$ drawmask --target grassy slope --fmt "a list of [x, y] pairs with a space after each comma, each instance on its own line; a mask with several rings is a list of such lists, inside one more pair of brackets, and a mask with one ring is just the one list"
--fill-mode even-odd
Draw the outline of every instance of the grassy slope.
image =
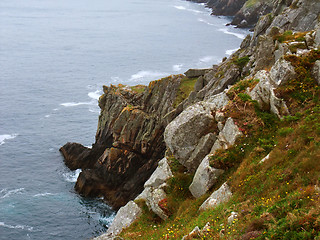
[[[211, 165], [217, 167], [226, 169], [226, 173], [214, 187], [211, 192], [227, 180], [234, 194], [229, 202], [209, 211], [199, 212], [198, 208], [209, 195], [209, 193], [199, 199], [193, 199], [187, 189], [193, 177], [184, 173], [185, 169], [172, 158], [171, 163], [176, 176], [169, 181], [169, 185], [167, 189], [168, 197], [161, 205], [170, 214], [170, 218], [164, 222], [150, 212], [143, 203], [139, 203], [143, 208], [144, 212], [142, 217], [120, 235], [125, 239], [180, 239], [191, 231], [196, 226], [202, 227], [209, 221], [212, 229], [199, 239], [249, 239], [254, 235], [258, 239], [320, 239], [320, 201], [319, 197], [320, 165], [320, 90], [311, 75], [311, 69], [315, 61], [320, 58], [320, 51], [313, 51], [306, 57], [288, 56], [287, 60], [291, 61], [298, 74], [297, 78], [277, 90], [277, 95], [285, 99], [292, 115], [280, 120], [268, 112], [261, 111], [245, 92], [246, 87], [254, 87], [257, 80], [242, 80], [235, 85], [229, 95], [232, 100], [225, 110], [225, 114], [234, 118], [245, 136], [237, 142], [235, 146], [223, 151], [219, 151], [211, 160]], [[231, 224], [227, 224], [227, 219], [232, 211], [238, 212], [240, 217]], [[269, 159], [263, 163], [259, 162], [270, 152]]]

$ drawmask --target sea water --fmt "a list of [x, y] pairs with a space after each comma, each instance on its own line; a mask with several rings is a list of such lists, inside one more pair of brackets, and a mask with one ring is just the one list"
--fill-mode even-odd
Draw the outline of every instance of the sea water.
[[238, 48], [247, 31], [224, 26], [231, 20], [227, 18], [211, 16], [210, 10], [201, 5], [185, 1], [171, 0], [1, 0], [0, 5], [0, 240], [19, 239], [88, 239], [104, 232], [112, 221], [115, 213], [100, 199], [83, 198], [74, 191], [74, 185], [80, 170], [72, 172], [65, 167], [58, 148], [69, 141], [76, 141], [90, 147], [94, 140], [99, 112], [97, 101], [102, 92], [102, 86], [121, 83], [130, 85], [141, 84], [172, 74], [182, 73], [189, 68], [200, 68], [209, 67], [220, 62], [222, 58], [229, 55]]

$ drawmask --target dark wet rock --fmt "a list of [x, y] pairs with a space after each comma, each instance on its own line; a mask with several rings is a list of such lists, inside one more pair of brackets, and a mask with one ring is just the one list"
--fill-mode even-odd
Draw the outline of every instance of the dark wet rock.
[[78, 143], [73, 143], [67, 142], [64, 146], [60, 148], [60, 152], [62, 153], [64, 157], [64, 161], [68, 168], [72, 170], [81, 169], [79, 168], [84, 169], [92, 167], [95, 164], [95, 160], [90, 156], [91, 149], [85, 147]]

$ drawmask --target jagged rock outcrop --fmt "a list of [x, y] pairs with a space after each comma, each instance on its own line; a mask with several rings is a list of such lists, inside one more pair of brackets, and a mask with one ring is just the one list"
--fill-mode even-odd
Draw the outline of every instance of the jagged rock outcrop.
[[162, 79], [158, 81], [152, 82], [146, 88], [143, 93], [137, 93], [133, 91], [128, 87], [124, 86], [115, 87], [115, 86], [108, 87], [104, 86], [104, 93], [99, 100], [99, 105], [101, 109], [96, 137], [96, 141], [91, 150], [83, 147], [78, 144], [67, 144], [60, 149], [66, 159], [71, 159], [78, 164], [73, 164], [74, 168], [81, 167], [83, 170], [78, 179], [75, 188], [79, 193], [85, 196], [103, 196], [109, 204], [116, 209], [126, 204], [129, 200], [133, 199], [143, 190], [143, 186], [156, 168], [158, 160], [164, 156], [165, 146], [163, 139], [163, 134], [165, 126], [164, 116], [169, 112], [173, 110], [173, 105], [183, 76], [179, 75]]
[[126, 205], [120, 208], [115, 217], [112, 223], [108, 229], [106, 233], [96, 238], [93, 239], [96, 240], [111, 240], [115, 238], [123, 229], [129, 227], [135, 220], [139, 218], [142, 213], [142, 211], [138, 205], [132, 201], [129, 201]]

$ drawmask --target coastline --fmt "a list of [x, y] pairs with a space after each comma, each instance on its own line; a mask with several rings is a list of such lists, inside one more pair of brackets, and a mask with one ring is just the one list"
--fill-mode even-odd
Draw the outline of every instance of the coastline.
[[[79, 176], [75, 189], [84, 196], [102, 196], [116, 209], [138, 210], [131, 216], [125, 216], [119, 211], [117, 220], [106, 234], [97, 239], [110, 239], [121, 232], [122, 228], [131, 224], [141, 213], [137, 204], [129, 200], [137, 200], [144, 199], [149, 209], [156, 213], [163, 221], [168, 218], [165, 208], [159, 205], [161, 200], [166, 199], [165, 182], [170, 178], [163, 179], [159, 176], [154, 177], [154, 174], [160, 166], [166, 165], [166, 160], [170, 166], [169, 156], [173, 156], [184, 167], [186, 172], [194, 174], [206, 156], [213, 155], [218, 149], [227, 149], [232, 145], [243, 135], [246, 130], [239, 127], [237, 120], [216, 115], [223, 111], [230, 101], [230, 86], [241, 80], [256, 79], [268, 79], [261, 85], [257, 85], [262, 89], [277, 82], [267, 82], [283, 67], [288, 73], [288, 78], [295, 76], [291, 66], [286, 67], [287, 62], [282, 63], [282, 56], [290, 53], [282, 52], [278, 54], [273, 37], [284, 33], [281, 27], [298, 30], [304, 27], [303, 22], [299, 23], [293, 21], [291, 26], [282, 25], [281, 18], [277, 16], [277, 5], [274, 9], [274, 20], [267, 17], [261, 18], [256, 27], [253, 36], [247, 36], [241, 44], [240, 49], [219, 65], [206, 69], [191, 69], [183, 75], [173, 75], [152, 82], [147, 86], [104, 86], [104, 93], [99, 100], [99, 106], [101, 110], [96, 138], [96, 142], [91, 150], [74, 143], [69, 143], [61, 148], [67, 165], [72, 169], [79, 168], [85, 169]], [[290, 107], [287, 107], [284, 100], [275, 96], [271, 87], [264, 91], [269, 91], [272, 98], [265, 100], [260, 92], [249, 92], [251, 98], [255, 99], [262, 107], [269, 106], [269, 111], [280, 119], [289, 114]], [[304, 21], [310, 21], [309, 26], [303, 30], [312, 31], [318, 22], [317, 18], [307, 19], [303, 8]], [[229, 200], [231, 194], [227, 185], [223, 185], [216, 191], [223, 191], [222, 195], [227, 192], [227, 196], [222, 197], [224, 202]], [[307, 48], [317, 49], [319, 42], [315, 33], [312, 42]], [[132, 221], [122, 226], [121, 219], [132, 217]], [[270, 74], [262, 69], [271, 69]], [[200, 208], [207, 209], [206, 205], [202, 204]], [[287, 6], [286, 13], [292, 11]], [[249, 91], [256, 89], [254, 84]], [[190, 190], [195, 198], [198, 195]], [[275, 29], [279, 32], [274, 33]]]

